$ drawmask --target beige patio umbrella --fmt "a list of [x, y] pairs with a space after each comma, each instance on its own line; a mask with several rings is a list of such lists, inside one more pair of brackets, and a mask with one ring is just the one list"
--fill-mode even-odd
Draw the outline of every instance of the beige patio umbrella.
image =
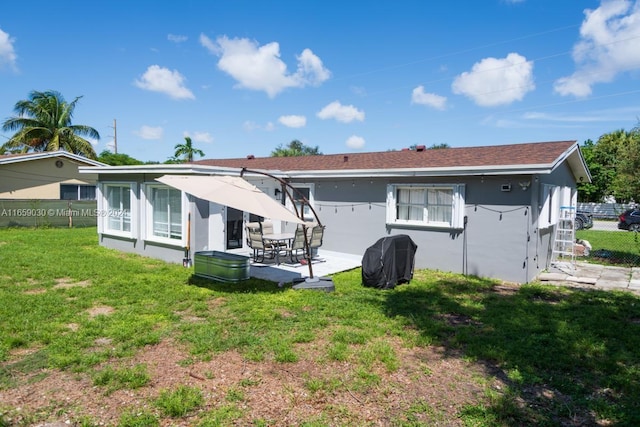
[[190, 194], [198, 198], [234, 208], [239, 210], [249, 212], [267, 218], [301, 224], [305, 222], [284, 206], [242, 178], [229, 176], [178, 175], [165, 175], [155, 180]]

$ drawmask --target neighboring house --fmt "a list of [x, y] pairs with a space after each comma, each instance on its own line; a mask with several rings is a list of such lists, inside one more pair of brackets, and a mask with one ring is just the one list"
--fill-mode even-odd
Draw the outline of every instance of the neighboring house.
[[[154, 179], [166, 174], [223, 175], [239, 176], [243, 168], [249, 169], [242, 176], [271, 196], [289, 205], [278, 181], [252, 171], [263, 171], [287, 181], [308, 198], [326, 229], [322, 249], [362, 256], [368, 247], [386, 235], [408, 234], [418, 246], [415, 258], [416, 268], [428, 268], [524, 283], [530, 282], [549, 265], [556, 224], [563, 208], [576, 208], [576, 182], [589, 182], [591, 177], [576, 141], [562, 141], [462, 148], [427, 149], [422, 145], [413, 150], [310, 156], [200, 160], [189, 164], [81, 168], [81, 172], [98, 174], [98, 210], [114, 213], [100, 218], [98, 224], [99, 241], [104, 246], [164, 259], [173, 262], [181, 262], [189, 234], [191, 250], [232, 250], [246, 246], [245, 239], [231, 239], [233, 224], [252, 219], [249, 214], [199, 199], [159, 183]], [[276, 223], [276, 228], [291, 231], [294, 224]]]
[[103, 163], [64, 151], [54, 151], [20, 154], [0, 155], [0, 199], [77, 200], [95, 200], [95, 194], [97, 174], [80, 174], [78, 170], [79, 166], [108, 166]]

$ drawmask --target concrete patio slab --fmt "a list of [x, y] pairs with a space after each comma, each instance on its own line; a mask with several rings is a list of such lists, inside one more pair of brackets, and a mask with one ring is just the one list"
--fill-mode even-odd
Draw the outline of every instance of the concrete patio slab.
[[[272, 259], [265, 262], [259, 263], [252, 262], [250, 268], [250, 276], [256, 278], [272, 281], [281, 284], [289, 284], [295, 281], [306, 278], [310, 276], [309, 266], [300, 262], [294, 263], [282, 261], [278, 266]], [[330, 276], [336, 273], [350, 270], [361, 266], [362, 256], [323, 250], [319, 250], [317, 255], [312, 261], [311, 267], [314, 277], [323, 277]], [[251, 255], [247, 253], [243, 255]]]

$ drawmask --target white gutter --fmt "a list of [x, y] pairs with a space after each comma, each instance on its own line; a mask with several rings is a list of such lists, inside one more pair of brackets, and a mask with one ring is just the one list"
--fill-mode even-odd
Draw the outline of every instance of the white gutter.
[[337, 176], [346, 178], [369, 177], [400, 177], [405, 176], [409, 177], [418, 176], [469, 176], [492, 175], [507, 175], [548, 174], [552, 172], [553, 166], [546, 164], [544, 165], [528, 165], [527, 167], [501, 166], [497, 166], [489, 168], [485, 167], [468, 167], [452, 168], [448, 167], [434, 168], [384, 169], [386, 170], [375, 169], [353, 170], [290, 171], [286, 173], [289, 178], [318, 178], [335, 177]]
[[241, 168], [232, 168], [209, 166], [205, 166], [185, 164], [154, 164], [150, 165], [134, 165], [91, 167], [79, 167], [79, 173], [104, 174], [121, 174], [125, 173], [130, 174], [192, 174], [215, 175], [225, 175], [240, 176]]
[[[548, 174], [553, 170], [553, 166], [548, 164], [538, 164], [525, 167], [505, 166], [498, 166], [490, 168], [484, 167], [468, 167], [452, 168], [448, 167], [432, 168], [368, 169], [334, 170], [292, 171], [287, 172], [270, 170], [268, 172], [273, 175], [290, 178], [319, 178], [342, 177], [350, 178], [375, 176], [380, 177], [425, 176], [466, 176], [528, 174]], [[80, 173], [104, 174], [120, 174], [124, 173], [135, 174], [145, 173], [172, 174], [187, 174], [224, 175], [239, 176], [242, 169], [238, 168], [207, 166], [181, 165], [170, 164], [165, 165], [114, 166], [100, 167], [79, 167]], [[255, 175], [250, 172], [246, 172], [245, 175]]]

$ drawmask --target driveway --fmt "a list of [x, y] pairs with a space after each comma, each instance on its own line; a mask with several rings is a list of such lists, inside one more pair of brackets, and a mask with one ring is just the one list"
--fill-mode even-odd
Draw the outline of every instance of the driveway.
[[549, 271], [541, 273], [538, 277], [538, 281], [545, 284], [551, 284], [575, 287], [586, 289], [615, 290], [628, 291], [640, 293], [640, 267], [629, 267], [607, 266], [599, 264], [593, 264], [582, 262], [577, 262], [574, 269], [568, 262], [564, 265], [560, 264], [554, 267], [550, 267]]

